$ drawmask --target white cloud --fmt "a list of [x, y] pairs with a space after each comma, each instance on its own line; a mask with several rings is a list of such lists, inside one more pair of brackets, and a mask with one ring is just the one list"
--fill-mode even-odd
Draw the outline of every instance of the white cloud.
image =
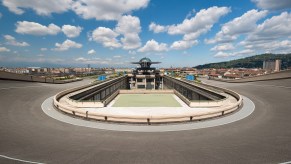
[[184, 19], [182, 23], [174, 25], [168, 25], [166, 26], [158, 25], [155, 23], [151, 23], [150, 28], [150, 29], [154, 30], [155, 28], [158, 32], [162, 32], [167, 30], [168, 34], [173, 35], [180, 34], [184, 35], [188, 35], [189, 36], [184, 36], [184, 40], [194, 40], [200, 36], [201, 34], [205, 33], [210, 30], [215, 23], [219, 20], [219, 18], [225, 15], [231, 11], [230, 8], [224, 7], [219, 7], [215, 6], [207, 9], [203, 9], [199, 11], [196, 15], [191, 18], [188, 18]]
[[231, 53], [227, 53], [222, 51], [217, 52], [214, 56], [214, 57], [219, 58], [225, 58], [231, 56]]
[[170, 48], [172, 49], [179, 50], [183, 50], [191, 48], [193, 46], [198, 44], [198, 41], [197, 40], [191, 41], [179, 40], [181, 41], [176, 41], [172, 44]]
[[113, 58], [121, 58], [121, 56], [120, 55], [117, 55], [113, 56]]
[[26, 42], [20, 42], [16, 41], [16, 40], [13, 36], [9, 35], [4, 35], [4, 37], [6, 41], [7, 44], [10, 45], [22, 47], [28, 46], [30, 45]]
[[211, 48], [211, 51], [224, 51], [233, 50], [235, 48], [231, 43], [227, 43], [225, 44], [221, 44], [214, 46], [216, 47]]
[[92, 34], [89, 39], [102, 44], [105, 47], [113, 48], [117, 48], [121, 47], [121, 45], [116, 38], [116, 37], [120, 35], [109, 28], [103, 27], [97, 27], [92, 33]]
[[291, 41], [289, 40], [284, 40], [280, 41], [265, 41], [247, 42], [242, 42], [241, 45], [242, 45], [246, 48], [254, 50], [260, 50], [266, 52], [266, 51], [275, 53], [279, 53], [283, 51], [290, 52], [291, 50]]
[[97, 52], [93, 49], [89, 50], [87, 53], [88, 55], [92, 55], [96, 53]]
[[137, 52], [150, 52], [154, 51], [158, 52], [167, 51], [168, 49], [167, 44], [163, 43], [159, 43], [152, 39], [152, 40], [147, 41], [145, 45], [137, 50], [139, 51]]
[[215, 6], [207, 9], [203, 9], [196, 13], [196, 15], [190, 18], [188, 17], [184, 19], [182, 23], [178, 24], [164, 26], [160, 25], [158, 25], [155, 23], [151, 23], [150, 27], [149, 28], [155, 32], [162, 32], [167, 31], [168, 34], [173, 35], [183, 35], [183, 40], [177, 41], [172, 44], [171, 48], [174, 49], [186, 49], [191, 47], [192, 46], [197, 44], [197, 40], [199, 36], [208, 32], [212, 27], [221, 17], [225, 15], [231, 11], [230, 8], [226, 7], [219, 7]]
[[122, 15], [130, 12], [134, 10], [136, 10], [147, 7], [149, 0], [124, 0], [120, 1], [112, 0], [105, 0], [107, 1], [101, 0], [78, 0], [73, 3], [72, 8], [76, 13], [86, 19], [89, 19], [94, 18], [97, 20], [118, 20]]
[[257, 21], [263, 18], [267, 15], [267, 11], [266, 10], [262, 11], [254, 10], [250, 10], [242, 15], [242, 16], [236, 18], [224, 24], [219, 32], [217, 33], [213, 39], [207, 40], [206, 38], [205, 42], [209, 44], [215, 43], [219, 42], [220, 43], [230, 42], [236, 40], [239, 34], [245, 34], [251, 32], [255, 30], [257, 25], [256, 24]]
[[[115, 48], [119, 48], [121, 47], [126, 50], [135, 49], [141, 46], [141, 41], [139, 37], [139, 34], [141, 31], [140, 21], [138, 17], [133, 16], [129, 15], [125, 15], [120, 18], [114, 30], [104, 27], [99, 27], [94, 30], [91, 35], [89, 39], [97, 42], [102, 44], [104, 47]], [[116, 38], [121, 35], [124, 36], [120, 38], [120, 40]]]
[[54, 35], [58, 34], [61, 30], [61, 28], [54, 24], [50, 24], [47, 26], [45, 26], [35, 22], [22, 21], [18, 21], [16, 25], [16, 32], [22, 34], [28, 34], [40, 36], [49, 35]]
[[121, 41], [124, 49], [134, 49], [140, 47], [141, 45], [140, 39], [138, 34], [140, 33], [141, 29], [140, 25], [140, 21], [138, 17], [133, 16], [129, 15], [125, 15], [127, 16], [122, 16], [118, 21], [118, 23], [115, 29], [115, 33], [116, 32], [123, 35], [124, 37], [121, 38]]
[[78, 57], [80, 58], [76, 58], [75, 61], [81, 62], [85, 62], [90, 60], [83, 57]]
[[[218, 7], [214, 6], [207, 9], [203, 9], [198, 12], [194, 17], [190, 18], [186, 18], [181, 24], [173, 25], [169, 26], [168, 33], [172, 35], [179, 34], [189, 34], [197, 36], [192, 38], [190, 39], [195, 39], [203, 33], [204, 33], [208, 31], [212, 28], [213, 24], [217, 22], [219, 19], [221, 17], [225, 15], [230, 12], [230, 8], [224, 7]], [[197, 34], [195, 33], [199, 33], [199, 35]]]
[[8, 7], [9, 11], [10, 11], [16, 14], [22, 14], [25, 12], [24, 9], [31, 9], [35, 11], [38, 15], [49, 15], [52, 13], [61, 13], [66, 11], [70, 9], [72, 1], [73, 0], [51, 0], [53, 1], [45, 0], [3, 0], [3, 5], [7, 7]]
[[250, 55], [256, 51], [249, 49], [245, 49], [237, 52], [235, 52], [231, 55], [233, 56], [239, 56], [246, 55]]
[[214, 57], [219, 58], [223, 58], [232, 57], [236, 56], [249, 55], [255, 52], [253, 51], [255, 50], [246, 49], [244, 50], [238, 51], [236, 52], [228, 53], [221, 51], [217, 52], [214, 56]]
[[128, 53], [132, 55], [135, 55], [136, 53], [136, 51], [129, 50]]
[[291, 7], [291, 1], [289, 0], [252, 0], [257, 6], [258, 7], [264, 9], [276, 10], [285, 9], [290, 9]]
[[47, 48], [42, 48], [39, 50], [43, 51], [47, 51]]
[[80, 63], [93, 64], [100, 64], [109, 66], [116, 65], [120, 65], [122, 66], [123, 64], [123, 67], [125, 63], [124, 62], [120, 62], [120, 60], [116, 60], [114, 61], [110, 58], [103, 59], [97, 58], [89, 58], [79, 57], [73, 60], [78, 63], [82, 62]]
[[269, 40], [280, 39], [278, 38], [286, 37], [290, 36], [291, 30], [291, 13], [284, 12], [280, 14], [281, 15], [271, 17], [270, 19], [265, 20], [262, 24], [258, 25], [254, 32], [250, 33], [248, 37], [247, 36], [247, 41]]
[[10, 49], [9, 49], [5, 47], [0, 47], [0, 52], [10, 52]]
[[71, 48], [81, 48], [82, 46], [82, 44], [78, 43], [75, 42], [68, 39], [67, 40], [62, 43], [63, 44], [57, 43], [55, 44], [56, 48], [52, 49], [58, 51], [63, 51], [67, 50]]
[[79, 36], [82, 30], [82, 28], [78, 26], [67, 25], [63, 25], [62, 28], [62, 30], [67, 37], [71, 38]]
[[107, 1], [101, 0], [54, 0], [50, 1], [46, 0], [3, 0], [3, 5], [5, 6], [12, 12], [19, 15], [24, 13], [26, 9], [31, 9], [39, 15], [43, 15], [48, 16], [52, 13], [62, 13], [71, 10], [75, 12], [78, 15], [86, 19], [94, 18], [97, 20], [118, 20], [122, 15], [130, 13], [135, 10], [140, 10], [138, 9], [146, 8], [150, 0], [117, 0], [119, 1], [113, 0], [105, 0]]
[[149, 30], [155, 32], [153, 33], [157, 33], [166, 32], [168, 30], [168, 26], [162, 26], [157, 24], [153, 22], [151, 22], [151, 24], [149, 26]]
[[291, 51], [291, 49], [287, 43], [290, 43], [289, 39], [291, 31], [291, 13], [284, 12], [279, 15], [271, 17], [272, 18], [267, 19], [262, 23], [258, 25], [256, 29], [253, 32], [249, 33], [245, 40], [242, 41], [238, 44], [240, 45], [247, 49], [250, 49], [263, 52], [269, 51], [274, 53], [276, 52], [280, 52]]

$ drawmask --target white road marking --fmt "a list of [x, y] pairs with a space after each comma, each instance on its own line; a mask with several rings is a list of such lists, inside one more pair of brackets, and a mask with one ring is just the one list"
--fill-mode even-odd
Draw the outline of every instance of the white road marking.
[[291, 161], [287, 161], [289, 162], [278, 163], [281, 164], [291, 164]]
[[6, 156], [4, 155], [0, 155], [0, 157], [8, 159], [22, 162], [26, 163], [39, 164], [45, 164], [43, 163], [30, 161], [19, 159], [11, 157]]

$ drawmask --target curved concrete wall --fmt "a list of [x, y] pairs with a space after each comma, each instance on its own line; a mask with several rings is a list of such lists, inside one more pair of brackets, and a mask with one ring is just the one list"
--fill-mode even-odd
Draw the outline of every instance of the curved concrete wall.
[[[228, 113], [232, 112], [237, 109], [242, 105], [242, 97], [235, 92], [224, 88], [218, 88], [221, 90], [230, 94], [237, 99], [237, 102], [229, 105], [218, 108], [215, 110], [207, 112], [203, 114], [197, 114], [192, 111], [188, 111], [184, 113], [177, 115], [166, 115], [168, 114], [150, 116], [148, 115], [143, 116], [135, 115], [137, 116], [132, 115], [128, 116], [129, 115], [123, 115], [111, 113], [104, 113], [97, 110], [91, 111], [84, 109], [73, 107], [59, 102], [60, 98], [70, 93], [82, 88], [81, 86], [77, 88], [69, 89], [59, 93], [54, 96], [54, 105], [60, 110], [67, 113], [77, 116], [83, 117], [89, 119], [101, 120], [105, 121], [128, 122], [142, 123], [159, 122], [168, 122], [187, 121], [207, 119], [220, 116]], [[115, 94], [109, 99], [113, 99], [117, 94]]]

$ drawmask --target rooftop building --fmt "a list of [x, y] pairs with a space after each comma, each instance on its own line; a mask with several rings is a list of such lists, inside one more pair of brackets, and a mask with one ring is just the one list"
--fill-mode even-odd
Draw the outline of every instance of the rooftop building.
[[153, 62], [148, 58], [144, 57], [146, 58], [139, 59], [141, 60], [137, 62], [132, 62], [132, 64], [138, 64], [140, 67], [133, 70], [133, 73], [128, 75], [129, 79], [130, 90], [131, 89], [145, 89], [149, 90], [162, 89], [163, 87], [163, 76], [158, 69], [150, 66], [153, 64], [158, 64], [161, 62]]

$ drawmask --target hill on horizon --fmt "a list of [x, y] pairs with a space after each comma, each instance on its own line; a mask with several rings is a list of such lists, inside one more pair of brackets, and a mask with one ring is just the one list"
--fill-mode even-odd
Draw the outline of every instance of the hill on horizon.
[[263, 54], [252, 56], [234, 60], [223, 62], [211, 63], [200, 65], [193, 67], [194, 68], [200, 69], [213, 68], [219, 69], [220, 68], [262, 68], [263, 66], [263, 61], [273, 61], [277, 59], [283, 60], [282, 61], [281, 69], [286, 69], [291, 66], [291, 53], [288, 54]]

